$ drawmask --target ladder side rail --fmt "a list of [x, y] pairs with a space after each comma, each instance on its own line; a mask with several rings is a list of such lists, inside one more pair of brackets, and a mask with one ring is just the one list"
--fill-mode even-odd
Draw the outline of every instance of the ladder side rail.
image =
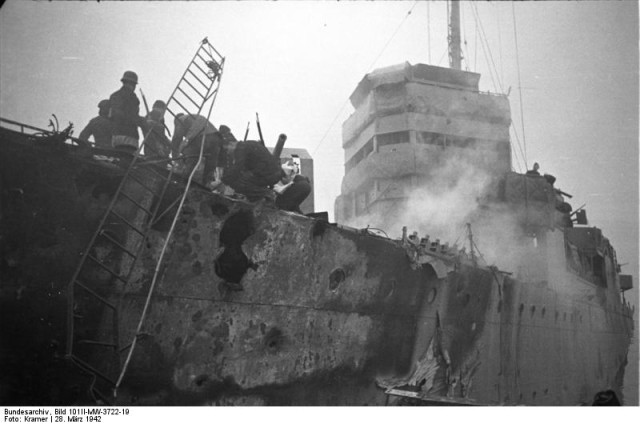
[[203, 101], [202, 105], [198, 112], [199, 113], [209, 100], [212, 99], [208, 116], [210, 115], [212, 107], [215, 102], [220, 85], [221, 81], [222, 74], [224, 69], [224, 63], [225, 59], [223, 57], [219, 64], [218, 72], [211, 81], [213, 82], [208, 92], [206, 97]]
[[118, 187], [110, 203], [102, 217], [95, 232], [93, 234], [83, 253], [80, 261], [67, 287], [67, 330], [66, 355], [69, 356], [73, 354], [73, 346], [74, 317], [73, 311], [75, 298], [74, 293], [74, 284], [83, 268], [89, 255], [90, 250], [94, 245], [96, 240], [108, 217], [113, 209], [119, 198], [118, 194], [122, 189], [126, 183], [127, 177], [133, 166], [136, 158], [134, 157], [122, 178]]
[[212, 49], [217, 55], [217, 56], [223, 59], [225, 58], [217, 51], [213, 45], [207, 42], [207, 44], [211, 50]]
[[[141, 252], [144, 246], [144, 241], [148, 234], [149, 229], [154, 222], [154, 218], [158, 211], [163, 197], [173, 174], [170, 172], [164, 181], [161, 194], [158, 196], [154, 193], [158, 198], [151, 214], [147, 219], [148, 223], [142, 230], [144, 235], [138, 232], [142, 237], [134, 254], [123, 247], [120, 249], [131, 256], [133, 260], [125, 277], [119, 274], [115, 275], [112, 270], [108, 269], [105, 265], [91, 257], [97, 263], [111, 274], [122, 281], [127, 285], [134, 270]], [[117, 316], [118, 308], [102, 297], [85, 285], [81, 283], [76, 278], [76, 283], [86, 291], [90, 293], [99, 300], [104, 303], [112, 309], [114, 313], [114, 317], [112, 321], [112, 331], [114, 342], [107, 345], [114, 347], [114, 351], [117, 352], [119, 348], [118, 342], [119, 338], [118, 314]], [[120, 359], [118, 354], [117, 356], [118, 368], [120, 368]], [[104, 345], [108, 344], [104, 342], [99, 342]], [[75, 358], [81, 359], [75, 355]], [[92, 369], [96, 369], [94, 366]]]

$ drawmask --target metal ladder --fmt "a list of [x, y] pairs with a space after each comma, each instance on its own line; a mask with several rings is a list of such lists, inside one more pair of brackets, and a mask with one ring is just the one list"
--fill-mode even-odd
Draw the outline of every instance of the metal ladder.
[[178, 113], [193, 114], [200, 114], [208, 100], [217, 96], [220, 80], [224, 66], [225, 58], [221, 56], [205, 37], [202, 41], [192, 60], [182, 76], [167, 102], [167, 110], [174, 118]]
[[[93, 378], [89, 390], [94, 399], [109, 403], [111, 398], [104, 389], [115, 388], [120, 384], [138, 335], [137, 331], [133, 342], [122, 347], [119, 338], [118, 306], [110, 297], [120, 286], [120, 292], [131, 283], [137, 261], [144, 247], [152, 225], [173, 208], [177, 202], [172, 202], [163, 212], [159, 210], [168, 188], [174, 177], [173, 170], [154, 166], [158, 161], [151, 160], [147, 164], [141, 154], [149, 133], [147, 133], [136, 153], [131, 159], [126, 171], [109, 205], [83, 253], [67, 287], [67, 335], [65, 356]], [[209, 43], [206, 37], [200, 44], [197, 51], [167, 102], [168, 110], [173, 117], [178, 113], [200, 113], [210, 99], [208, 116], [216, 99], [225, 59]], [[192, 181], [190, 176], [182, 193], [182, 200], [174, 215], [174, 225]], [[121, 356], [129, 350], [124, 367]], [[96, 273], [102, 273], [102, 286], [96, 277]], [[156, 275], [161, 264], [162, 255], [157, 261]], [[166, 238], [168, 243], [174, 226]], [[105, 315], [101, 311], [110, 311], [110, 316]], [[198, 164], [203, 159], [201, 150]], [[104, 330], [110, 323], [111, 331]], [[109, 282], [104, 282], [106, 275]]]

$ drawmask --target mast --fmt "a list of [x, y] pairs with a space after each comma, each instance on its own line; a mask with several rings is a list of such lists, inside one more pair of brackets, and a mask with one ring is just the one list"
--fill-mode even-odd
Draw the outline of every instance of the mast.
[[458, 0], [451, 0], [451, 10], [449, 26], [449, 34], [448, 38], [449, 44], [449, 62], [451, 68], [461, 70], [461, 64], [462, 56], [460, 44], [461, 43], [460, 28], [460, 5]]

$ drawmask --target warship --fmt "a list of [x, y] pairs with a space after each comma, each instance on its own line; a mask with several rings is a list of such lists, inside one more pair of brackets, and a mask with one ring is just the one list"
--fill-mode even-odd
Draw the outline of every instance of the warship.
[[[623, 295], [633, 284], [630, 276], [621, 273], [614, 249], [598, 227], [587, 226], [585, 209], [572, 210], [552, 177], [512, 172], [509, 138], [510, 112], [507, 97], [478, 91], [479, 74], [421, 64], [404, 64], [368, 73], [351, 96], [356, 111], [344, 124], [345, 174], [333, 224], [306, 205], [306, 215], [282, 211], [267, 202], [250, 202], [208, 190], [166, 162], [146, 158], [143, 141], [136, 155], [88, 145], [70, 136], [72, 128], [46, 130], [3, 118], [0, 133], [2, 275], [1, 295], [2, 403], [15, 405], [100, 404], [133, 405], [591, 405], [596, 395], [605, 402], [623, 400], [621, 392], [635, 312]], [[211, 113], [224, 68], [224, 59], [205, 38], [167, 102], [169, 113]], [[466, 230], [461, 246], [430, 236], [430, 221], [399, 221], [416, 193], [447, 193], [459, 186], [474, 186], [463, 198], [476, 206], [462, 218]], [[312, 161], [299, 150], [282, 153], [303, 156], [301, 172], [313, 178]]]

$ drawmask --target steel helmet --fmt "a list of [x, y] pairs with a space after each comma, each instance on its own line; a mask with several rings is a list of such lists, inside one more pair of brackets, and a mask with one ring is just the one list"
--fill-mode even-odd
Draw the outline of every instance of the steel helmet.
[[106, 99], [105, 100], [101, 100], [98, 104], [99, 109], [109, 108], [110, 106], [110, 100]]
[[136, 84], [138, 83], [138, 77], [136, 73], [132, 71], [125, 71], [122, 78], [121, 77], [121, 82], [123, 82], [127, 81]]

